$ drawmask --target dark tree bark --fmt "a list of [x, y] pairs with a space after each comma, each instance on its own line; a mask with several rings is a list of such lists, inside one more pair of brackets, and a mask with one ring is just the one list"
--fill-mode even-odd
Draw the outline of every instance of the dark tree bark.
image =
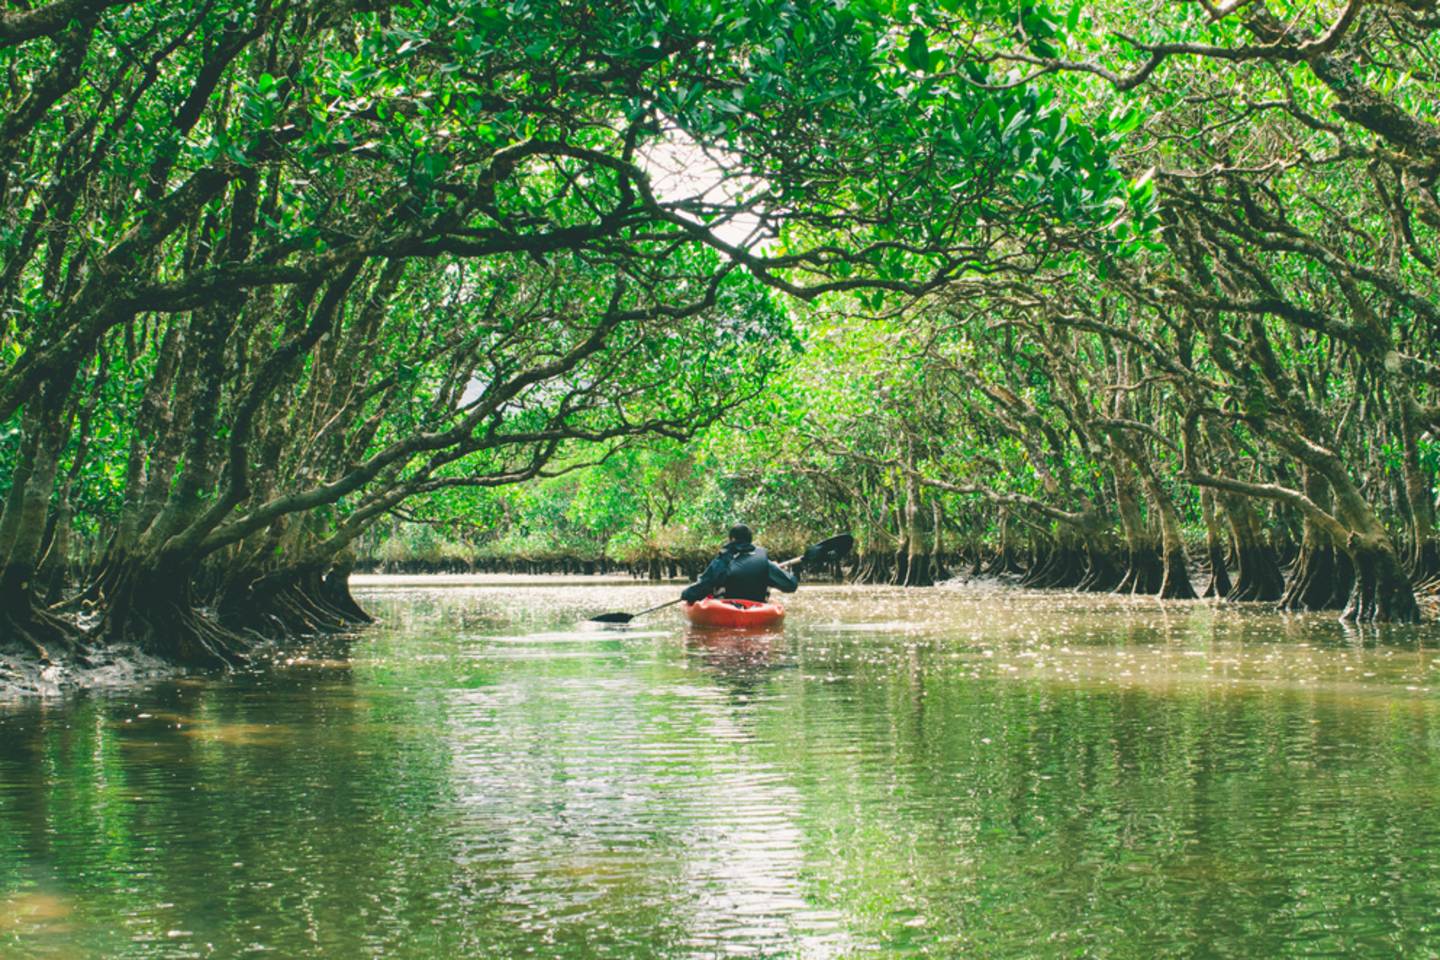
[[37, 574], [50, 514], [50, 503], [65, 437], [66, 418], [63, 411], [74, 374], [47, 385], [23, 418], [22, 435], [16, 467], [11, 476], [11, 487], [0, 516], [0, 642], [50, 660], [55, 653], [74, 651], [80, 635], [75, 627], [44, 609], [38, 594]]
[[1349, 601], [1341, 616], [1344, 621], [1356, 623], [1415, 623], [1421, 620], [1420, 612], [1408, 575], [1387, 543], [1357, 543], [1351, 545], [1355, 576]]
[[1272, 602], [1280, 600], [1284, 594], [1284, 576], [1272, 549], [1266, 541], [1254, 509], [1244, 498], [1232, 495], [1222, 495], [1226, 516], [1231, 525], [1233, 538], [1236, 545], [1237, 573], [1233, 586], [1225, 599], [1237, 602]]
[[1210, 580], [1203, 594], [1204, 598], [1223, 599], [1232, 591], [1233, 585], [1230, 579], [1226, 563], [1226, 547], [1216, 515], [1215, 494], [1209, 487], [1201, 490], [1202, 515], [1206, 529], [1206, 553], [1210, 576]]
[[1409, 391], [1405, 391], [1401, 399], [1401, 431], [1403, 450], [1402, 460], [1405, 492], [1410, 520], [1412, 540], [1408, 562], [1409, 574], [1414, 583], [1427, 583], [1440, 579], [1440, 534], [1436, 528], [1433, 485], [1421, 466], [1419, 451], [1419, 439], [1423, 430], [1421, 410]]
[[[1350, 558], [1316, 522], [1308, 517], [1304, 521], [1300, 550], [1281, 604], [1284, 610], [1298, 611], [1341, 610], [1348, 604], [1353, 585], [1354, 573]], [[1306, 470], [1304, 480], [1306, 496], [1323, 508], [1330, 508], [1329, 484], [1315, 472]]]
[[227, 629], [199, 610], [193, 590], [188, 564], [176, 558], [133, 557], [127, 554], [111, 557], [100, 590], [103, 614], [93, 634], [102, 644], [131, 645], [146, 653], [177, 664], [206, 668], [235, 666], [244, 661], [254, 645], [255, 638]]
[[1164, 579], [1164, 567], [1157, 539], [1142, 517], [1133, 482], [1129, 475], [1129, 464], [1120, 460], [1118, 453], [1113, 463], [1116, 501], [1125, 537], [1125, 571], [1115, 589], [1117, 593], [1138, 594], [1158, 594]]

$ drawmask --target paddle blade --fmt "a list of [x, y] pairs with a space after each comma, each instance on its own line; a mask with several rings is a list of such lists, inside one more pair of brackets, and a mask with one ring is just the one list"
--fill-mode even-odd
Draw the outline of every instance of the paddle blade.
[[813, 545], [806, 550], [803, 559], [808, 564], [823, 563], [838, 559], [847, 555], [853, 549], [854, 537], [847, 533], [832, 537]]
[[621, 612], [622, 613], [609, 613], [590, 618], [589, 622], [602, 623], [618, 623], [623, 624], [631, 621], [635, 615]]

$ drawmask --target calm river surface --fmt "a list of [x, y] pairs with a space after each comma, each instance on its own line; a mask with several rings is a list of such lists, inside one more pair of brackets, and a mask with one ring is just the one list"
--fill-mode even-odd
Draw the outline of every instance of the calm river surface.
[[0, 957], [816, 957], [1144, 957], [1434, 956], [1440, 953], [1440, 659], [1434, 627], [1357, 635], [1330, 621], [1211, 606], [973, 588], [920, 591], [816, 586], [795, 596], [784, 632], [750, 636], [692, 631], [669, 609], [622, 631], [576, 630], [577, 620], [604, 610], [634, 610], [673, 596], [674, 587], [417, 579], [363, 583], [358, 594], [384, 621], [348, 648], [330, 641], [265, 674], [163, 682], [58, 701], [0, 705]]

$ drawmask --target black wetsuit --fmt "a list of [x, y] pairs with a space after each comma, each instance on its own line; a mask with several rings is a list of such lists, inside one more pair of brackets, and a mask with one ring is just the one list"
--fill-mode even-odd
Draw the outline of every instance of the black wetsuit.
[[682, 592], [682, 600], [693, 603], [722, 591], [726, 598], [765, 601], [771, 586], [787, 593], [794, 592], [798, 586], [798, 578], [770, 560], [766, 551], [751, 544], [730, 543], [715, 558], [697, 581]]

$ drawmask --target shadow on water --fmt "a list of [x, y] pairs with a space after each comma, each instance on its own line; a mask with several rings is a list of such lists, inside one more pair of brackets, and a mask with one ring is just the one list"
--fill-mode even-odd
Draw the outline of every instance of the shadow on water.
[[319, 646], [279, 659], [266, 674], [173, 681], [0, 709], [0, 957], [617, 957], [1200, 956], [1427, 956], [1440, 947], [1440, 668], [1433, 628], [1351, 632], [1327, 620], [1216, 606], [990, 590], [806, 589], [793, 600], [783, 632], [693, 631], [669, 616], [606, 632], [576, 626], [598, 609], [643, 609], [670, 590], [639, 585], [431, 585], [424, 580], [366, 596], [383, 623], [350, 646]]

